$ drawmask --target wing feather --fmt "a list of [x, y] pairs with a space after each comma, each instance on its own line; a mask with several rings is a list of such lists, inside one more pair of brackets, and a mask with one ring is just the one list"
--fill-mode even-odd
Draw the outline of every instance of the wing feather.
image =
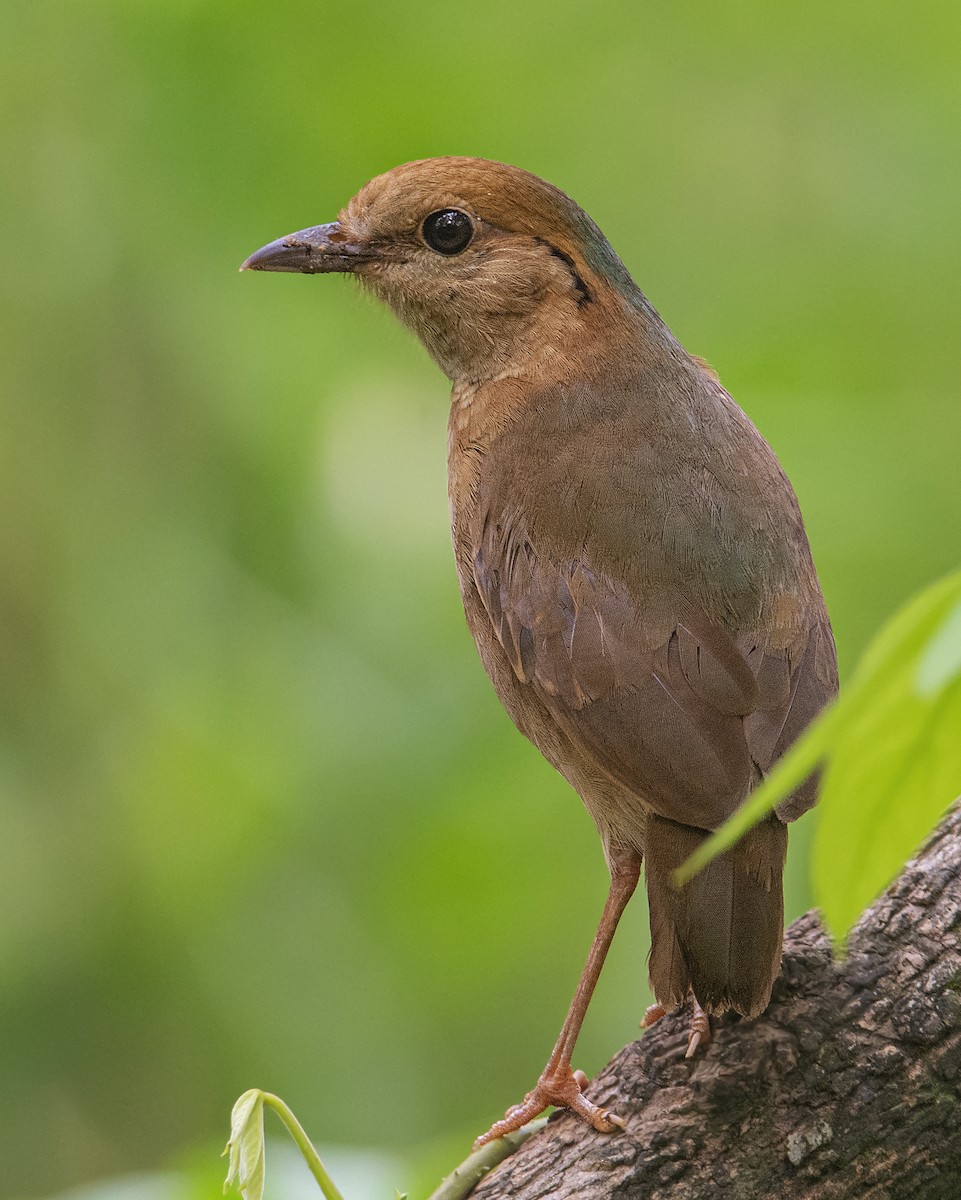
[[[830, 631], [816, 621], [786, 649], [764, 650], [752, 636], [736, 639], [687, 602], [678, 601], [679, 616], [665, 639], [652, 629], [624, 581], [592, 564], [585, 552], [575, 561], [535, 548], [523, 523], [486, 520], [475, 543], [474, 582], [517, 680], [532, 687], [568, 737], [603, 770], [639, 796], [664, 818], [708, 829], [716, 828], [741, 804], [761, 772], [765, 772], [827, 700], [837, 685]], [[814, 802], [814, 784], [804, 786], [777, 810], [784, 821], [792, 819]]]

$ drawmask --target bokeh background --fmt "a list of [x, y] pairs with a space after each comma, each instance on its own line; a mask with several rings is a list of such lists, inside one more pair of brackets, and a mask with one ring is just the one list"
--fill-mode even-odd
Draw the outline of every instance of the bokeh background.
[[[419, 346], [345, 279], [238, 275], [239, 261], [270, 238], [330, 218], [368, 177], [408, 158], [466, 152], [518, 163], [564, 187], [594, 216], [683, 343], [708, 359], [774, 446], [797, 487], [847, 672], [873, 631], [909, 593], [957, 564], [961, 547], [958, 353], [961, 246], [959, 11], [955, 3], [852, 3], [535, 3], [338, 5], [300, 0], [10, 0], [0, 40], [0, 406], [0, 1094], [0, 1197], [35, 1200], [86, 1184], [85, 1196], [212, 1197], [232, 1100], [254, 1084], [283, 1094], [319, 1142], [395, 1155], [402, 1186], [458, 1160], [472, 1137], [531, 1084], [550, 1047], [586, 952], [607, 883], [598, 841], [577, 799], [515, 731], [493, 697], [462, 621], [448, 542], [445, 482], [446, 384]], [[577, 1061], [592, 1072], [634, 1034], [645, 1003], [646, 914], [640, 897], [626, 919], [583, 1035]], [[809, 815], [793, 837], [787, 899], [790, 916], [806, 908]]]

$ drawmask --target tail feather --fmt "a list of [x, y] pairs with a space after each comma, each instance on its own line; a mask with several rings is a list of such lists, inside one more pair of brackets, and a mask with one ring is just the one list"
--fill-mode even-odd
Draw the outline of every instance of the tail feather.
[[783, 929], [783, 871], [787, 841], [786, 828], [774, 815], [757, 825], [731, 849], [718, 857], [679, 890], [672, 882], [673, 871], [709, 836], [709, 832], [648, 814], [645, 841], [646, 879], [650, 911], [652, 946], [649, 963], [651, 984], [659, 1003], [669, 1008], [683, 1002], [690, 989], [704, 1009], [712, 1013], [733, 1009], [747, 1016], [757, 1016], [767, 1005], [780, 964]]

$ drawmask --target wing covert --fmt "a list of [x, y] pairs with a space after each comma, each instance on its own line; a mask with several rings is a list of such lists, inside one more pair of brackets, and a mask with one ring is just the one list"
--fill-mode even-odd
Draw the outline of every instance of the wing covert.
[[[705, 828], [717, 828], [744, 799], [761, 772], [765, 772], [837, 688], [830, 631], [818, 624], [803, 632], [788, 649], [766, 650], [746, 638], [736, 640], [678, 597], [677, 618], [667, 632], [652, 626], [624, 581], [596, 567], [586, 556], [569, 560], [535, 547], [523, 522], [500, 523], [487, 517], [477, 532], [473, 578], [497, 637], [518, 680], [532, 688], [571, 741], [600, 767], [668, 819]], [[778, 809], [781, 819], [792, 820], [813, 803], [817, 781], [810, 781]]]

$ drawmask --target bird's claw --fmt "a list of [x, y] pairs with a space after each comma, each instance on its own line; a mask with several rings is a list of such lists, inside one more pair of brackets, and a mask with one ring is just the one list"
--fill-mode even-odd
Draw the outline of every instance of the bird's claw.
[[551, 1106], [569, 1108], [595, 1129], [606, 1133], [625, 1128], [625, 1120], [615, 1113], [597, 1106], [585, 1097], [582, 1090], [589, 1082], [583, 1071], [574, 1071], [568, 1068], [544, 1073], [533, 1090], [526, 1095], [523, 1101], [507, 1110], [504, 1118], [494, 1123], [488, 1131], [476, 1139], [473, 1145], [475, 1151], [494, 1140], [516, 1131]]
[[712, 1038], [712, 1032], [710, 1018], [692, 994], [691, 999], [692, 1007], [691, 1022], [688, 1043], [685, 1055], [686, 1059], [693, 1057], [699, 1047], [709, 1045]]
[[[685, 1056], [688, 1060], [694, 1056], [699, 1047], [709, 1045], [712, 1039], [712, 1030], [709, 1016], [691, 993], [688, 998], [691, 1005], [691, 1018], [688, 1041]], [[667, 1010], [661, 1004], [652, 1004], [646, 1011], [641, 1023], [641, 1028], [649, 1028], [666, 1015]]]

